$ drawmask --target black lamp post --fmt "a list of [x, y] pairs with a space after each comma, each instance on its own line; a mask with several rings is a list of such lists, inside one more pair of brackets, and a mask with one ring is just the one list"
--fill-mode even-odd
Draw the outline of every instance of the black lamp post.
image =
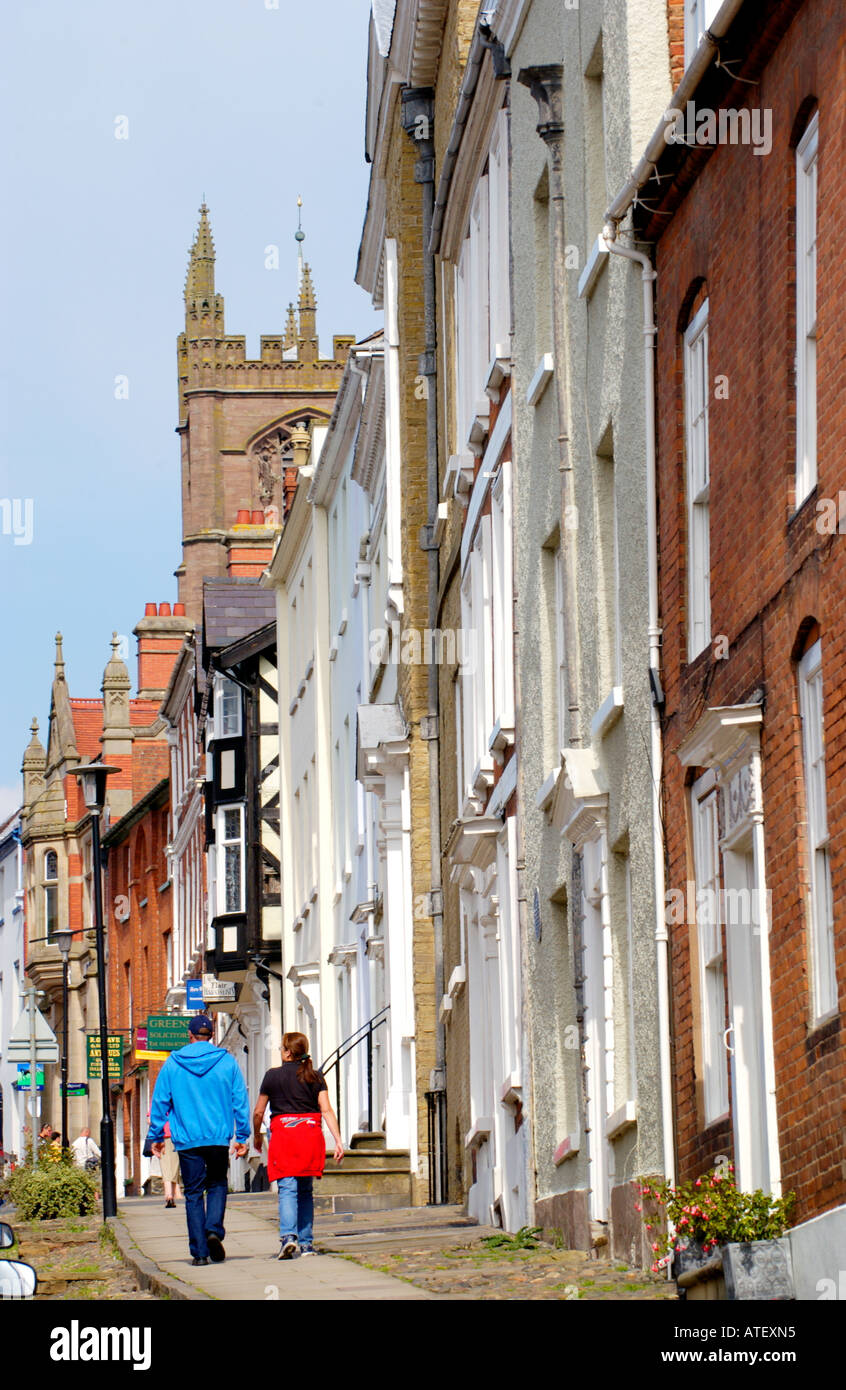
[[96, 937], [100, 1031], [102, 1112], [100, 1136], [103, 1212], [105, 1218], [116, 1215], [115, 1149], [108, 1069], [107, 993], [106, 988], [100, 835], [100, 817], [105, 804], [106, 779], [109, 774], [119, 772], [120, 768], [95, 761], [75, 768], [73, 773], [80, 781], [85, 805], [91, 813], [92, 835], [92, 861], [94, 893], [94, 925]]
[[62, 957], [62, 1005], [63, 1013], [61, 1071], [61, 1141], [63, 1150], [69, 1147], [68, 1127], [68, 1006], [69, 958], [73, 935], [71, 929], [65, 928], [57, 931], [54, 938]]

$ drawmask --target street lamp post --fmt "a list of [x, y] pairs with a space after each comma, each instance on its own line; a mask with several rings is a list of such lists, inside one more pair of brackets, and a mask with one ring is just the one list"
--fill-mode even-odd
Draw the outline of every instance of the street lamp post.
[[92, 835], [92, 861], [94, 893], [94, 926], [96, 938], [97, 973], [100, 1032], [102, 1113], [100, 1136], [103, 1213], [105, 1218], [116, 1215], [115, 1147], [108, 1070], [107, 994], [106, 989], [100, 834], [100, 818], [105, 803], [106, 779], [109, 774], [119, 772], [119, 768], [94, 761], [74, 769], [74, 775], [80, 780], [85, 805], [91, 813]]
[[68, 1039], [69, 957], [73, 934], [70, 929], [64, 928], [55, 933], [55, 939], [62, 957], [62, 1003], [63, 1014], [61, 1070], [61, 1119], [62, 1149], [69, 1148], [68, 1124]]

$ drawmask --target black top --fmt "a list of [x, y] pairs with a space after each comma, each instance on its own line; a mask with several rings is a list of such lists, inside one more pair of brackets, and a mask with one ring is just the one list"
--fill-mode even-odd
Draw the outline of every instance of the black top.
[[283, 1062], [281, 1066], [271, 1069], [265, 1074], [260, 1087], [261, 1094], [269, 1097], [271, 1117], [280, 1114], [292, 1114], [315, 1113], [319, 1111], [318, 1093], [329, 1090], [321, 1072], [315, 1069], [315, 1082], [310, 1085], [299, 1080], [297, 1075], [302, 1059], [295, 1061]]

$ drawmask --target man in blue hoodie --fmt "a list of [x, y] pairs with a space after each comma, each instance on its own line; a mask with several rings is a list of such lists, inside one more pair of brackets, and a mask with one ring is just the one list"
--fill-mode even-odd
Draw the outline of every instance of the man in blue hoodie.
[[250, 1132], [249, 1100], [246, 1086], [234, 1056], [210, 1043], [214, 1027], [209, 1017], [200, 1014], [190, 1019], [189, 1032], [195, 1041], [171, 1054], [157, 1079], [151, 1108], [149, 1138], [153, 1153], [159, 1156], [164, 1152], [164, 1124], [169, 1118], [172, 1143], [179, 1157], [184, 1192], [190, 1251], [194, 1266], [225, 1260], [223, 1242], [230, 1141], [235, 1130], [235, 1154], [245, 1156]]

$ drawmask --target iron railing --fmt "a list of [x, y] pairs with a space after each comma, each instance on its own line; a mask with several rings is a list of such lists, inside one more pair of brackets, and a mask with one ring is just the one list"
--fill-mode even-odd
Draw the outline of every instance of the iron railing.
[[340, 1124], [341, 1116], [341, 1074], [340, 1061], [362, 1043], [366, 1043], [367, 1053], [367, 1118], [368, 1132], [373, 1132], [373, 1035], [376, 1029], [387, 1021], [385, 1016], [391, 1007], [387, 1005], [360, 1027], [337, 1047], [323, 1064], [320, 1069], [324, 1076], [335, 1067], [336, 1074], [336, 1112]]
[[446, 1129], [446, 1092], [442, 1089], [424, 1092], [428, 1111], [428, 1133], [429, 1205], [438, 1205], [448, 1203], [448, 1183]]

